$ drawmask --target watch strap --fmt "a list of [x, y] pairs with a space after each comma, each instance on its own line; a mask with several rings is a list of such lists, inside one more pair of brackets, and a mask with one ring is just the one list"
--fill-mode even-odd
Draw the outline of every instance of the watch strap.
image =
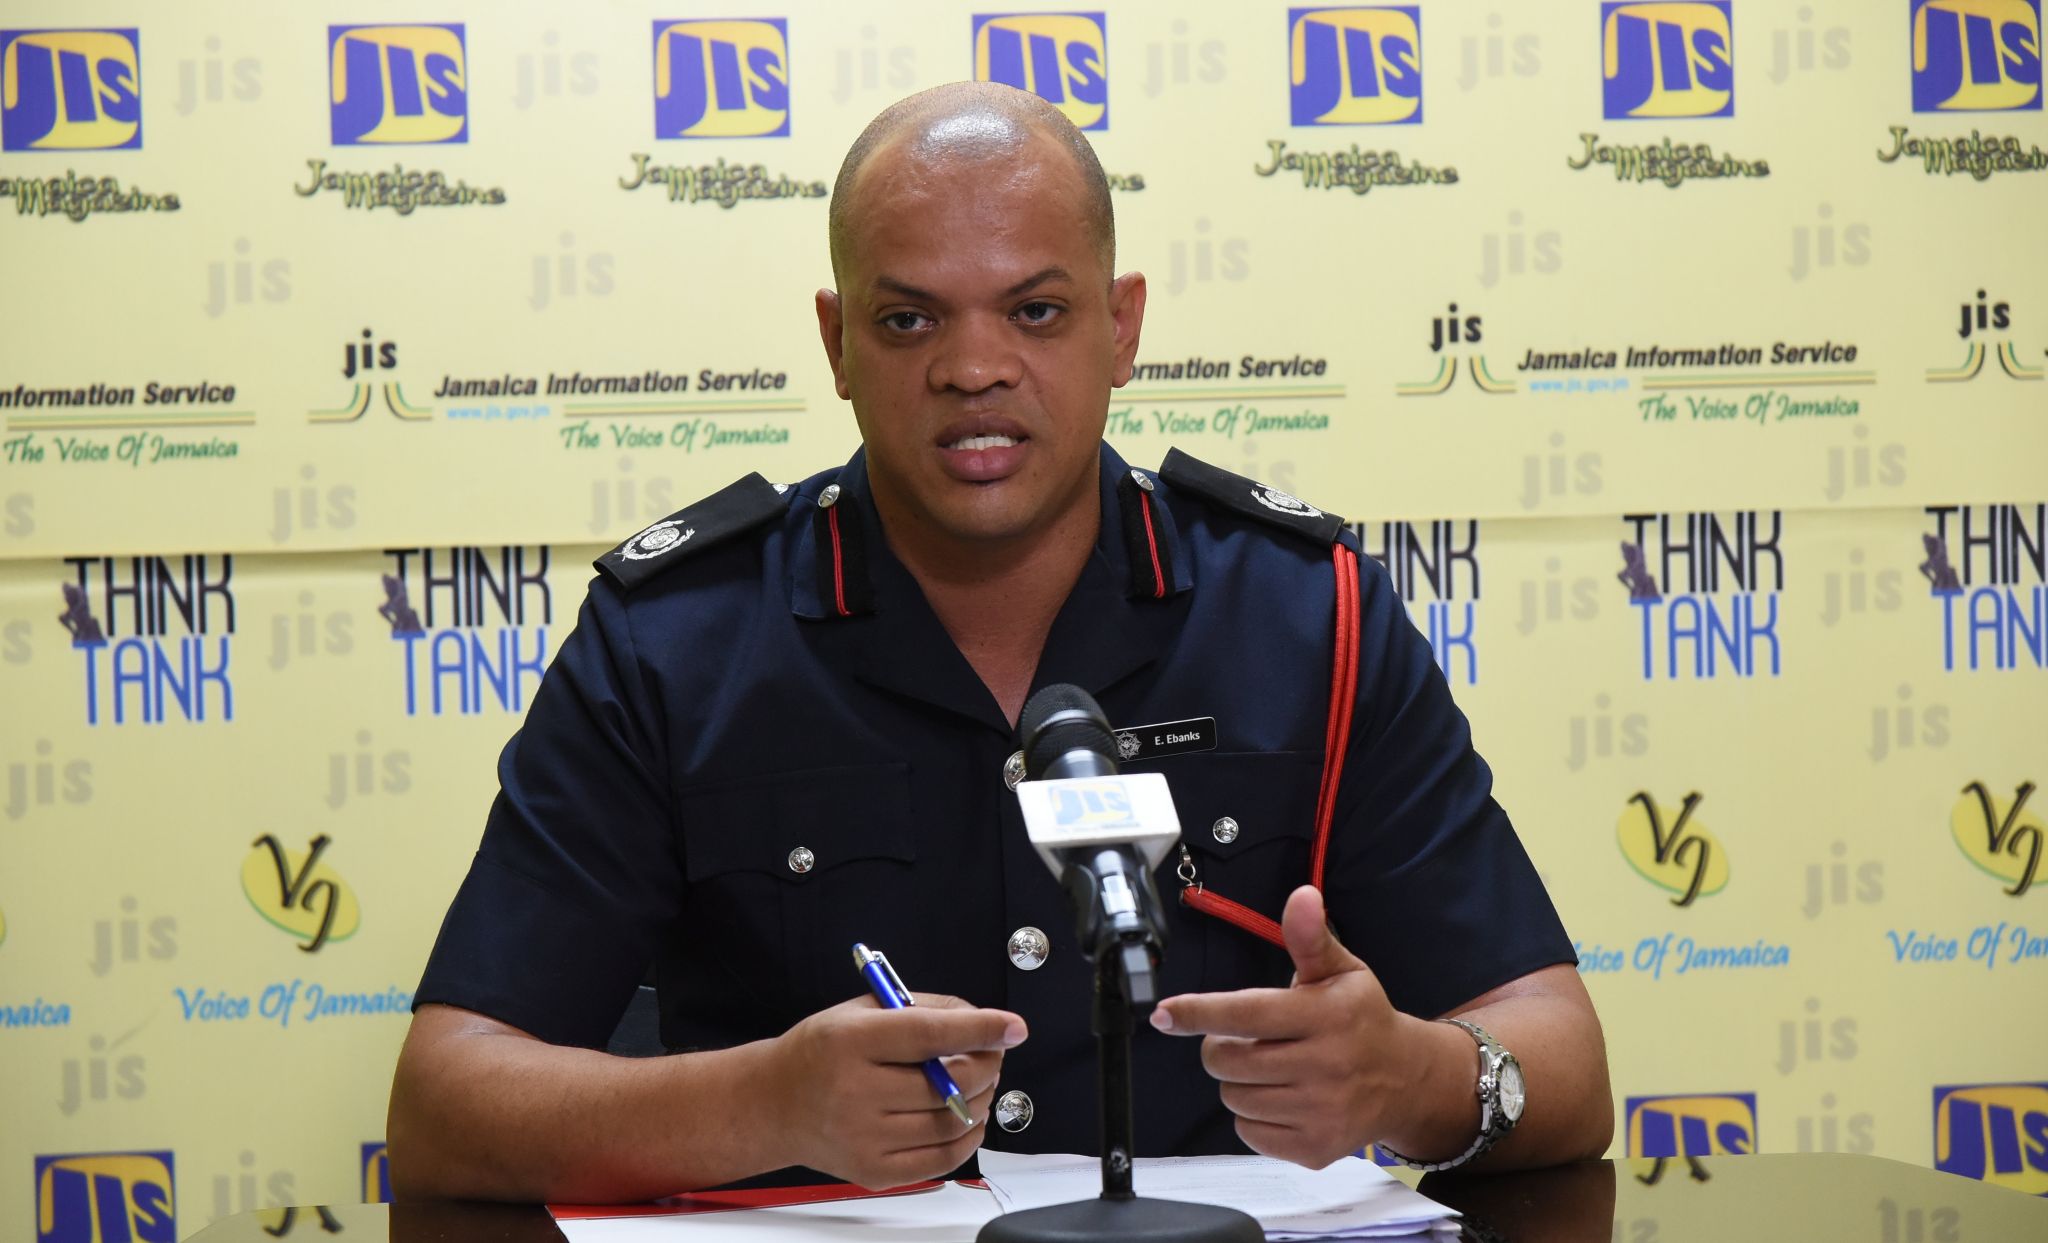
[[1377, 1146], [1380, 1153], [1410, 1168], [1426, 1172], [1449, 1170], [1463, 1165], [1483, 1154], [1514, 1127], [1516, 1121], [1507, 1118], [1501, 1102], [1500, 1067], [1512, 1057], [1483, 1027], [1458, 1017], [1435, 1020], [1463, 1028], [1477, 1042], [1480, 1064], [1476, 1092], [1481, 1101], [1482, 1115], [1480, 1128], [1471, 1145], [1457, 1156], [1438, 1162], [1422, 1162], [1398, 1153], [1382, 1142]]

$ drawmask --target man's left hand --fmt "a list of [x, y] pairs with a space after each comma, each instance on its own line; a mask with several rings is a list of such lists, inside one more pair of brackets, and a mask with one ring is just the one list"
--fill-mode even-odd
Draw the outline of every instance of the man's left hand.
[[1317, 1169], [1360, 1149], [1379, 1135], [1396, 1133], [1404, 1089], [1412, 1089], [1415, 1069], [1424, 1056], [1416, 1029], [1427, 1025], [1394, 1010], [1373, 971], [1339, 943], [1326, 924], [1322, 894], [1305, 885], [1290, 895], [1282, 920], [1284, 942], [1296, 968], [1293, 986], [1177, 996], [1158, 1003], [1150, 1019], [1155, 1027], [1172, 1035], [1203, 1036], [1203, 1064], [1221, 1086], [1221, 1100], [1237, 1116], [1237, 1134], [1255, 1151]]

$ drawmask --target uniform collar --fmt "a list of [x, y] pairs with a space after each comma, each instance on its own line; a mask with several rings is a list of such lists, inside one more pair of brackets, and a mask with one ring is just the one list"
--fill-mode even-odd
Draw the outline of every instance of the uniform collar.
[[[871, 498], [863, 448], [836, 472], [828, 472], [802, 484], [799, 506], [814, 508], [827, 487], [836, 485], [840, 525], [859, 522], [864, 566], [853, 567], [871, 588], [872, 614], [843, 618], [820, 586], [833, 551], [816, 522], [802, 522], [790, 566], [790, 604], [796, 616], [819, 621], [818, 642], [845, 650], [845, 667], [867, 683], [964, 715], [1009, 734], [1013, 732], [988, 691], [931, 610], [914, 578], [889, 549]], [[1066, 681], [1096, 695], [1159, 657], [1185, 610], [1185, 595], [1192, 587], [1191, 557], [1170, 555], [1169, 589], [1164, 598], [1131, 594], [1133, 548], [1146, 549], [1144, 531], [1126, 529], [1117, 498], [1118, 485], [1133, 477], [1132, 468], [1105, 442], [1099, 455], [1100, 532], [1078, 580], [1055, 618], [1033, 680], [1033, 688]], [[1151, 538], [1178, 554], [1181, 540], [1167, 505], [1155, 502], [1162, 491], [1153, 489]]]

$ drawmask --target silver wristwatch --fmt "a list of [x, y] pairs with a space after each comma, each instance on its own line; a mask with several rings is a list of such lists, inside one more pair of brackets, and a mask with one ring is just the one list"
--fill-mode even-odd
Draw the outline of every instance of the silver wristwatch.
[[1466, 1030], [1478, 1044], [1479, 1060], [1477, 1092], [1481, 1107], [1480, 1127], [1475, 1140], [1464, 1152], [1448, 1160], [1431, 1163], [1419, 1162], [1395, 1152], [1383, 1143], [1378, 1146], [1379, 1152], [1414, 1169], [1425, 1171], [1447, 1170], [1463, 1165], [1484, 1153], [1514, 1128], [1522, 1115], [1525, 1102], [1525, 1088], [1519, 1061], [1479, 1025], [1460, 1019], [1450, 1018], [1441, 1020]]

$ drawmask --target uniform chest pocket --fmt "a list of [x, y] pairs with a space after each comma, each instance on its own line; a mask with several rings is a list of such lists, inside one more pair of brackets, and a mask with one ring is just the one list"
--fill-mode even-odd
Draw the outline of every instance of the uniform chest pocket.
[[[1320, 757], [1300, 752], [1240, 753], [1209, 752], [1162, 760], [1157, 767], [1168, 776], [1182, 828], [1182, 838], [1199, 884], [1277, 921], [1289, 893], [1310, 879], [1316, 789], [1320, 779]], [[1215, 990], [1285, 984], [1292, 968], [1283, 952], [1221, 920], [1180, 907], [1181, 926], [1205, 941], [1203, 987]], [[1178, 857], [1166, 869], [1170, 876]]]
[[911, 876], [918, 852], [909, 813], [909, 768], [907, 763], [798, 771], [698, 788], [678, 795], [685, 875], [691, 889], [682, 933], [727, 963], [738, 985], [756, 993], [772, 1009], [799, 1017], [851, 996], [861, 984], [848, 954], [852, 941], [863, 938], [885, 945], [901, 912], [914, 905]]

